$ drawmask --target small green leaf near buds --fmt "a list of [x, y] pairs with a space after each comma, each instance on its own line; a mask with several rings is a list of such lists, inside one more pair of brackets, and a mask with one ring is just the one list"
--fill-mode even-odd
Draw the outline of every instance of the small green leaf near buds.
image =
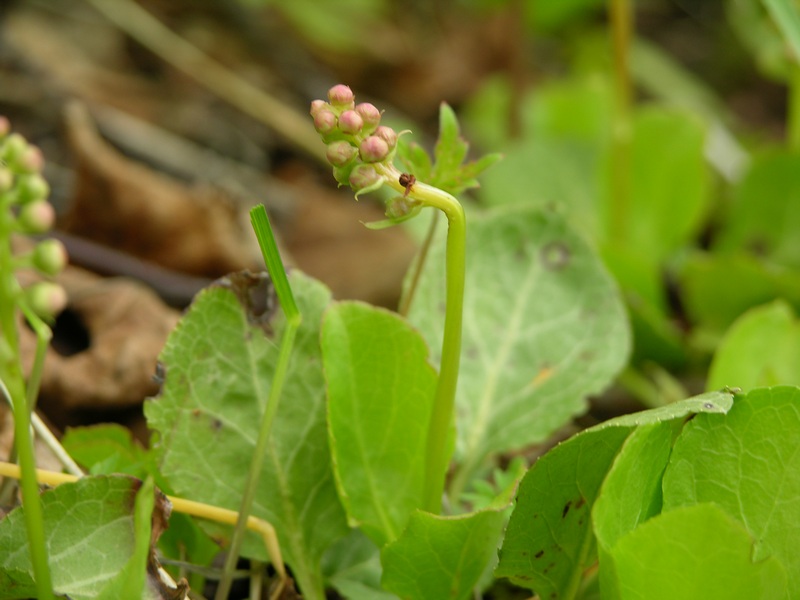
[[22, 175], [17, 178], [17, 201], [23, 204], [40, 200], [44, 200], [48, 197], [50, 190], [48, 183], [41, 175], [35, 173], [31, 174]]
[[354, 99], [355, 97], [351, 89], [347, 86], [343, 84], [338, 84], [329, 89], [328, 94], [329, 101], [335, 108], [346, 109], [352, 109], [354, 106]]
[[369, 190], [373, 189], [381, 183], [382, 179], [380, 175], [376, 172], [374, 168], [368, 165], [357, 165], [351, 172], [349, 176], [349, 183], [352, 188], [357, 191]]
[[48, 230], [53, 226], [55, 219], [55, 212], [51, 204], [45, 200], [35, 200], [35, 201], [27, 203], [22, 207], [16, 220], [21, 231], [25, 233], [42, 233]]
[[364, 129], [368, 132], [372, 131], [379, 125], [381, 117], [381, 113], [372, 103], [361, 103], [355, 106], [355, 111], [363, 119]]
[[36, 283], [25, 289], [25, 296], [32, 310], [37, 314], [43, 317], [52, 317], [58, 314], [66, 307], [68, 299], [64, 288], [56, 283], [44, 281]]
[[367, 163], [372, 163], [381, 162], [387, 158], [390, 149], [386, 141], [379, 137], [372, 135], [365, 139], [359, 146], [359, 153], [362, 160]]
[[374, 135], [385, 141], [389, 149], [393, 149], [397, 143], [397, 134], [393, 128], [386, 126], [380, 126], [375, 131]]
[[346, 165], [357, 156], [358, 152], [357, 148], [352, 145], [348, 142], [343, 140], [338, 140], [327, 145], [326, 154], [327, 159], [334, 167], [342, 167]]
[[355, 110], [345, 110], [339, 117], [339, 128], [342, 133], [349, 135], [354, 135], [359, 133], [362, 129], [364, 122], [361, 116]]
[[337, 126], [337, 117], [332, 111], [325, 109], [321, 109], [314, 117], [314, 125], [317, 132], [324, 135], [333, 132]]
[[312, 101], [310, 109], [310, 114], [313, 118], [319, 112], [323, 109], [331, 106], [328, 103], [320, 99]]
[[61, 241], [53, 238], [40, 241], [34, 248], [31, 259], [34, 267], [40, 272], [45, 275], [54, 276], [61, 272], [67, 264], [67, 254], [66, 249]]
[[4, 116], [0, 116], [0, 139], [4, 138], [10, 131], [10, 123], [8, 119]]

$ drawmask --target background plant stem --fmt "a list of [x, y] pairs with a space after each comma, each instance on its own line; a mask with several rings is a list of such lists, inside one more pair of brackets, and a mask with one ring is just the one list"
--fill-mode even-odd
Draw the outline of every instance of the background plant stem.
[[629, 63], [631, 34], [633, 26], [633, 18], [630, 0], [609, 0], [608, 9], [609, 14], [613, 56], [615, 97], [615, 111], [612, 134], [611, 161], [611, 207], [610, 224], [611, 244], [624, 244], [627, 237], [629, 207], [631, 202], [630, 181], [631, 125], [632, 90]]
[[37, 588], [37, 595], [40, 600], [50, 600], [54, 598], [45, 542], [43, 515], [36, 476], [34, 451], [30, 429], [30, 411], [32, 407], [28, 400], [23, 372], [21, 368], [16, 316], [17, 300], [21, 292], [14, 276], [10, 239], [11, 225], [8, 221], [9, 212], [7, 206], [0, 202], [0, 277], [0, 331], [2, 335], [0, 350], [0, 374], [11, 399], [14, 412], [14, 438], [22, 475], [21, 485], [25, 520], [31, 559]]

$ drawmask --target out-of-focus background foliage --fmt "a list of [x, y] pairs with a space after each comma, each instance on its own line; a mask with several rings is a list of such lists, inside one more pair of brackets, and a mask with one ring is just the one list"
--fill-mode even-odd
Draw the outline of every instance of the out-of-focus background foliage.
[[[482, 187], [465, 198], [471, 211], [507, 204], [532, 204], [561, 210], [602, 256], [624, 293], [634, 334], [633, 358], [614, 390], [593, 402], [594, 418], [678, 399], [704, 388], [712, 356], [731, 325], [747, 310], [782, 297], [787, 327], [797, 327], [791, 308], [800, 305], [800, 139], [797, 100], [788, 93], [799, 79], [796, 61], [766, 9], [756, 0], [642, 0], [632, 3], [633, 29], [616, 60], [609, 14], [627, 3], [592, 0], [448, 0], [429, 2], [277, 0], [269, 1], [183, 0], [17, 0], [0, 4], [0, 110], [18, 131], [43, 149], [59, 221], [57, 233], [67, 244], [73, 265], [62, 278], [71, 303], [57, 321], [43, 384], [41, 407], [56, 428], [105, 420], [123, 421], [146, 441], [140, 402], [158, 390], [153, 374], [156, 357], [180, 313], [197, 289], [228, 272], [262, 264], [245, 216], [253, 203], [264, 202], [277, 226], [287, 261], [330, 285], [336, 298], [356, 298], [396, 307], [402, 279], [418, 245], [420, 228], [368, 231], [360, 223], [382, 218], [380, 201], [353, 202], [350, 191], [337, 190], [307, 114], [309, 102], [340, 81], [385, 111], [384, 118], [430, 149], [435, 138], [440, 101], [456, 109], [474, 154], [501, 151], [506, 158], [482, 178]], [[754, 369], [753, 383], [794, 383], [798, 371], [790, 358], [785, 369]]]

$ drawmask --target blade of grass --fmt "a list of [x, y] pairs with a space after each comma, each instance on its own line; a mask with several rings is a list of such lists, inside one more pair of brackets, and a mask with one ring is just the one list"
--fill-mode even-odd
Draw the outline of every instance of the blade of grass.
[[275, 287], [287, 323], [281, 340], [278, 358], [262, 422], [250, 466], [236, 526], [234, 530], [215, 600], [225, 600], [230, 590], [237, 561], [255, 495], [272, 426], [277, 410], [297, 331], [303, 320], [296, 303], [283, 265], [266, 211], [263, 205], [259, 205], [250, 210], [251, 221], [269, 273]]
[[790, 69], [787, 83], [789, 87], [789, 97], [787, 121], [787, 144], [790, 150], [796, 151], [800, 150], [800, 14], [792, 0], [763, 0], [764, 5], [781, 32], [785, 41], [791, 49], [793, 57], [793, 63]]

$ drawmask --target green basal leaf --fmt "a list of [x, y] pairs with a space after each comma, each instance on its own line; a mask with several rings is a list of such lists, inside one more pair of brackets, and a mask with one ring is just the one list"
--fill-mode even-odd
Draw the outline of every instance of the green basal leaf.
[[[74, 600], [93, 600], [101, 595], [104, 589], [120, 588], [122, 582], [127, 581], [138, 587], [130, 588], [131, 594], [123, 597], [150, 599], [160, 597], [155, 591], [144, 587], [144, 565], [142, 555], [147, 559], [150, 547], [149, 522], [146, 514], [152, 511], [153, 489], [128, 476], [89, 476], [45, 492], [41, 495], [47, 547], [55, 593], [67, 595]], [[0, 599], [7, 600], [36, 597], [28, 549], [23, 507], [11, 512], [0, 524]]]
[[707, 387], [735, 386], [747, 390], [757, 387], [780, 384], [800, 384], [800, 373], [796, 367], [800, 362], [800, 326], [790, 306], [781, 299], [767, 305], [749, 310], [736, 321], [727, 332], [715, 354], [709, 371]]
[[385, 547], [381, 553], [381, 561], [384, 567], [383, 586], [403, 598], [422, 600], [464, 599], [470, 597], [483, 572], [494, 557], [523, 469], [518, 469], [514, 480], [487, 508], [467, 514], [455, 516], [440, 516], [421, 511], [413, 514], [406, 529], [398, 539]]
[[[597, 257], [583, 241], [569, 229], [559, 215], [531, 210], [506, 210], [471, 219], [467, 247], [467, 265], [461, 369], [457, 395], [457, 434], [456, 460], [466, 465], [462, 490], [490, 455], [543, 440], [586, 407], [585, 395], [601, 391], [626, 362], [630, 342], [626, 318], [617, 289]], [[409, 316], [434, 350], [433, 361], [438, 364], [444, 301], [444, 243], [436, 242], [431, 248]]]
[[[660, 424], [669, 429], [675, 421], [695, 412], [721, 413], [732, 403], [731, 393], [714, 391], [667, 406], [613, 419], [578, 434], [555, 447], [532, 466], [521, 483], [516, 505], [508, 526], [496, 575], [509, 578], [518, 585], [535, 590], [541, 598], [556, 597], [571, 598], [581, 586], [585, 570], [595, 563], [596, 556], [592, 509], [606, 491], [606, 474], [622, 460], [631, 464], [622, 466], [610, 484], [611, 494], [631, 472], [646, 473], [646, 480], [638, 482], [638, 492], [632, 494], [631, 505], [638, 505], [640, 514], [649, 515], [658, 508], [653, 479], [664, 467], [657, 464], [650, 465], [654, 472], [647, 473], [648, 463], [636, 464], [638, 450], [657, 454], [665, 431]], [[635, 515], [621, 515], [613, 522], [614, 515], [600, 505], [604, 539], [608, 540], [635, 525]], [[627, 441], [636, 426], [649, 425], [649, 433], [637, 433], [626, 453]]]
[[[200, 293], [169, 339], [160, 358], [167, 375], [160, 397], [147, 401], [145, 411], [150, 426], [160, 433], [161, 469], [178, 495], [237, 511], [262, 417], [285, 323], [282, 314], [275, 310], [275, 296], [251, 278], [232, 276], [228, 287], [212, 287]], [[274, 524], [284, 557], [291, 567], [305, 598], [323, 598], [323, 585], [319, 565], [320, 557], [330, 544], [347, 532], [345, 515], [337, 496], [330, 463], [326, 422], [325, 389], [319, 340], [322, 313], [330, 301], [330, 292], [320, 283], [295, 270], [289, 279], [304, 321], [298, 332], [255, 501], [251, 513]], [[243, 544], [243, 554], [264, 560], [268, 559], [261, 540], [250, 534]], [[227, 540], [232, 529], [206, 525], [217, 539]]]
[[332, 455], [337, 485], [351, 525], [360, 527], [379, 547], [397, 538], [414, 510], [421, 507], [426, 468], [425, 453], [432, 402], [437, 376], [428, 361], [428, 351], [421, 336], [396, 314], [363, 303], [343, 302], [332, 306], [324, 317], [321, 341], [328, 396], [328, 423]]
[[457, 170], [466, 157], [469, 145], [460, 135], [460, 127], [454, 111], [447, 103], [441, 103], [439, 117], [439, 136], [434, 151], [434, 166], [432, 180], [439, 181], [447, 179], [449, 175]]
[[351, 600], [396, 600], [397, 596], [383, 590], [380, 583], [382, 572], [380, 560], [380, 550], [371, 540], [358, 529], [354, 529], [347, 537], [341, 539], [333, 544], [323, 557], [322, 562], [322, 568], [328, 582], [344, 598]]
[[620, 540], [611, 553], [617, 581], [616, 590], [613, 594], [603, 589], [603, 598], [630, 600], [673, 600], [679, 598], [701, 598], [705, 600], [727, 600], [733, 597], [757, 600], [779, 600], [790, 597], [786, 595], [786, 574], [779, 561], [774, 558], [753, 561], [753, 540], [745, 528], [712, 502], [680, 508], [664, 513], [648, 521]]
[[800, 154], [775, 150], [755, 155], [747, 172], [734, 190], [730, 211], [714, 245], [714, 252], [733, 254], [740, 251], [752, 253], [758, 256], [767, 257], [784, 266], [800, 267], [800, 237], [796, 234], [800, 226], [800, 212], [797, 208], [800, 203]]
[[699, 415], [687, 424], [675, 444], [663, 482], [664, 512], [683, 506], [712, 502], [742, 524], [755, 542], [752, 551], [746, 555], [757, 563], [774, 556], [783, 563], [788, 579], [788, 598], [800, 597], [800, 556], [795, 548], [800, 535], [800, 404], [800, 389], [792, 387], [757, 388], [744, 396], [737, 397], [733, 407], [725, 417]]
[[718, 256], [696, 252], [689, 255], [682, 265], [679, 277], [685, 308], [690, 319], [694, 324], [715, 335], [721, 335], [739, 316], [750, 308], [770, 302], [777, 298], [782, 298], [792, 305], [796, 310], [800, 309], [800, 276], [796, 270], [784, 268], [756, 258], [739, 254], [727, 256]]

